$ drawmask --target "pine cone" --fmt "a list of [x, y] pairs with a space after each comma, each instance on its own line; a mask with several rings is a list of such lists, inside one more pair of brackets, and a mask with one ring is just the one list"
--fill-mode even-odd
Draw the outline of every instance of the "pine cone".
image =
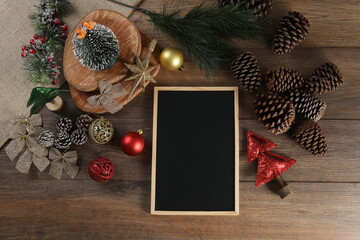
[[310, 121], [305, 121], [299, 124], [294, 130], [292, 134], [293, 136], [300, 145], [303, 148], [311, 152], [312, 154], [317, 155], [324, 155], [328, 149], [328, 145], [325, 139], [325, 136], [320, 127], [317, 123], [309, 120]]
[[269, 69], [265, 75], [267, 88], [272, 91], [279, 92], [283, 92], [292, 89], [300, 88], [303, 84], [304, 83], [304, 79], [300, 73], [290, 68], [278, 67], [273, 69]]
[[84, 115], [80, 115], [77, 119], [76, 122], [76, 126], [79, 128], [85, 130], [83, 131], [87, 131], [90, 125], [93, 121], [93, 117], [92, 119], [88, 114], [82, 114]]
[[[245, 2], [244, 9], [251, 9], [256, 11], [256, 16], [260, 16], [267, 15], [272, 8], [272, 0], [248, 0], [246, 4]], [[244, 0], [218, 0], [218, 6], [221, 7], [232, 4], [237, 4], [243, 1]]]
[[60, 131], [62, 131], [69, 132], [72, 128], [73, 127], [71, 119], [67, 118], [62, 118], [60, 119], [59, 119], [56, 125], [57, 129]]
[[51, 147], [54, 143], [55, 138], [55, 134], [52, 132], [48, 130], [43, 131], [39, 136], [38, 139], [38, 143], [42, 146], [47, 147]]
[[316, 69], [310, 78], [306, 81], [305, 88], [306, 88], [308, 92], [313, 93], [324, 94], [322, 93], [330, 92], [343, 84], [343, 78], [340, 72], [340, 71], [336, 65], [330, 62], [326, 62], [328, 63], [323, 64], [320, 68]]
[[80, 129], [76, 129], [78, 130], [73, 131], [71, 135], [70, 136], [71, 142], [75, 144], [76, 145], [83, 145], [87, 142], [88, 138], [87, 134], [84, 130]]
[[67, 132], [63, 131], [57, 134], [54, 142], [54, 146], [58, 149], [69, 149], [71, 145], [70, 135]]
[[300, 13], [293, 11], [295, 12], [289, 12], [287, 16], [282, 17], [279, 27], [274, 39], [272, 47], [273, 51], [277, 54], [284, 54], [289, 52], [296, 47], [299, 43], [305, 39], [308, 33], [308, 29], [310, 25], [309, 21]]
[[268, 129], [272, 133], [277, 135], [288, 131], [295, 118], [295, 110], [292, 103], [286, 100], [281, 96], [273, 92], [269, 92], [261, 95], [255, 102], [255, 110], [257, 117], [257, 119], [261, 121]]
[[327, 107], [327, 105], [324, 100], [318, 98], [306, 92], [302, 92], [301, 90], [296, 90], [286, 93], [288, 94], [284, 94], [284, 97], [288, 100], [294, 105], [296, 112], [297, 113], [308, 119], [315, 121], [315, 122], [321, 119], [325, 112]]
[[234, 77], [238, 80], [239, 85], [249, 92], [256, 92], [261, 84], [262, 83], [261, 78], [260, 70], [256, 59], [250, 52], [248, 52], [241, 55], [236, 59], [232, 62], [231, 67]]

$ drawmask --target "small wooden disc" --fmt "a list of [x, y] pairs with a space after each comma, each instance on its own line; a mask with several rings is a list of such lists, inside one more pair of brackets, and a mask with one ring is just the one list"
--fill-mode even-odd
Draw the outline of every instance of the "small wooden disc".
[[[89, 92], [94, 91], [98, 89], [98, 83], [101, 79], [107, 81], [113, 84], [125, 78], [129, 72], [123, 63], [132, 62], [134, 58], [134, 55], [139, 55], [141, 51], [141, 36], [136, 26], [124, 16], [114, 11], [108, 10], [96, 10], [86, 15], [70, 33], [68, 38], [67, 38], [64, 50], [63, 65], [64, 75], [69, 84], [74, 88], [80, 91]], [[81, 65], [80, 62], [73, 53], [73, 38], [79, 25], [85, 21], [92, 21], [109, 27], [115, 34], [119, 42], [119, 59], [115, 64], [115, 65], [108, 69], [100, 71], [95, 71]]]
[[279, 190], [278, 193], [280, 195], [281, 199], [282, 199], [294, 193], [295, 191], [296, 190], [289, 185], [286, 185], [286, 186]]
[[[79, 91], [74, 88], [70, 86], [70, 91], [73, 99], [77, 107], [83, 111], [96, 114], [100, 114], [107, 113], [107, 110], [101, 106], [97, 107], [92, 107], [86, 100], [91, 96], [99, 94], [99, 91], [89, 92], [85, 92]], [[157, 66], [153, 71], [152, 69], [151, 75], [154, 77], [159, 73], [160, 67], [159, 59], [160, 51], [158, 47], [156, 47], [150, 59], [150, 66]], [[142, 45], [143, 47], [141, 51], [140, 58], [144, 58], [148, 51], [149, 46], [152, 40], [144, 33], [140, 32], [142, 41]], [[132, 98], [128, 98], [128, 94], [114, 100], [116, 101], [124, 106], [142, 92], [140, 85], [135, 91], [131, 97]], [[124, 88], [130, 93], [131, 88], [134, 81], [120, 81]], [[147, 85], [150, 83], [148, 82], [145, 84]]]
[[60, 111], [62, 108], [64, 104], [64, 102], [62, 98], [58, 96], [57, 96], [53, 99], [54, 100], [48, 103], [46, 103], [46, 107], [51, 111]]

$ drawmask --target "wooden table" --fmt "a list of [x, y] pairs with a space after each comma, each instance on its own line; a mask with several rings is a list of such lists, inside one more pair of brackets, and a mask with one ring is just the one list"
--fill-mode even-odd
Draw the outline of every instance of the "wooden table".
[[[268, 44], [242, 42], [238, 44], [239, 53], [246, 51], [254, 52], [263, 71], [270, 67], [279, 66], [293, 67], [307, 76], [319, 65], [329, 60], [337, 64], [343, 72], [345, 84], [334, 92], [323, 96], [329, 106], [324, 117], [319, 123], [326, 134], [330, 148], [325, 157], [315, 157], [301, 148], [287, 135], [275, 136], [270, 134], [254, 119], [250, 97], [241, 91], [240, 126], [241, 145], [240, 168], [240, 216], [228, 217], [156, 216], [149, 215], [150, 201], [150, 184], [153, 86], [149, 86], [144, 94], [138, 97], [117, 114], [105, 116], [115, 124], [116, 137], [110, 144], [103, 146], [91, 144], [79, 149], [81, 171], [75, 180], [71, 180], [64, 174], [62, 180], [57, 180], [32, 168], [29, 175], [20, 174], [15, 168], [15, 162], [10, 162], [4, 152], [0, 151], [0, 239], [225, 239], [360, 239], [360, 106], [360, 70], [358, 66], [360, 59], [360, 3], [356, 0], [337, 1], [333, 0], [304, 0], [298, 1], [274, 0], [273, 16], [276, 26], [280, 17], [290, 10], [301, 11], [310, 21], [312, 25], [308, 39], [287, 56], [277, 56], [272, 53]], [[297, 163], [282, 176], [298, 190], [295, 194], [283, 200], [273, 191], [274, 184], [267, 184], [258, 188], [254, 187], [256, 164], [247, 164], [244, 132], [249, 129], [279, 144], [274, 152], [298, 159]], [[158, 85], [179, 85], [232, 86], [237, 85], [229, 70], [225, 69], [208, 81], [187, 58], [184, 72], [168, 72], [162, 69], [157, 77]], [[92, 181], [87, 174], [87, 163], [99, 154], [112, 158], [117, 167], [117, 173], [111, 182], [102, 184]], [[142, 128], [148, 145], [143, 154], [136, 157], [125, 156], [119, 148], [118, 142], [122, 134]], [[158, 38], [162, 47], [173, 44], [165, 35], [159, 36], [147, 22], [145, 15], [134, 13], [131, 18], [140, 28], [151, 36]], [[159, 11], [164, 3], [172, 1], [144, 0], [141, 6], [150, 10]], [[43, 108], [44, 127], [53, 129], [57, 116]], [[71, 112], [74, 108], [69, 95], [65, 95], [66, 107], [62, 114]], [[195, 1], [185, 0], [178, 3], [186, 9], [195, 5]], [[273, 35], [275, 26], [268, 31]]]

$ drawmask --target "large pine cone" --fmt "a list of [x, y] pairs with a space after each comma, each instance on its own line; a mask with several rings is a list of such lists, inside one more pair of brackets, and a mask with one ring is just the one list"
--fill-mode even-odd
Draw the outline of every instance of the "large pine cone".
[[310, 121], [305, 121], [296, 126], [292, 134], [301, 147], [311, 152], [312, 154], [317, 155], [324, 155], [328, 149], [328, 145], [325, 139], [325, 136], [320, 127], [316, 122], [312, 121], [308, 120]]
[[252, 53], [248, 52], [241, 55], [233, 61], [231, 65], [231, 69], [235, 78], [238, 80], [239, 85], [249, 92], [256, 92], [262, 83], [261, 78], [260, 70], [257, 61], [255, 57]]
[[304, 79], [302, 75], [298, 72], [290, 68], [278, 67], [277, 68], [269, 69], [265, 75], [267, 88], [272, 91], [278, 92], [282, 92], [286, 91], [290, 89], [296, 89], [301, 87], [304, 83]]
[[325, 101], [314, 96], [306, 92], [300, 91], [302, 90], [293, 90], [295, 91], [288, 92], [283, 95], [288, 100], [293, 103], [294, 107], [295, 107], [296, 113], [301, 115], [305, 118], [315, 121], [315, 122], [321, 119], [325, 112], [327, 107], [327, 105]]
[[320, 68], [316, 69], [310, 78], [306, 81], [305, 86], [306, 90], [311, 93], [316, 93], [321, 94], [335, 90], [335, 89], [343, 84], [343, 78], [340, 72], [340, 71], [336, 65], [330, 62], [326, 62], [328, 63], [323, 64]]
[[288, 15], [284, 16], [281, 20], [280, 24], [278, 28], [278, 31], [274, 37], [274, 39], [272, 47], [274, 52], [278, 54], [284, 54], [289, 52], [296, 47], [299, 43], [305, 39], [308, 33], [308, 29], [310, 25], [309, 21], [300, 13], [293, 11], [295, 12], [289, 12]]
[[80, 129], [76, 129], [78, 130], [73, 131], [70, 136], [71, 142], [75, 144], [76, 145], [83, 145], [87, 142], [88, 138], [87, 134], [84, 130]]
[[67, 118], [62, 118], [60, 119], [59, 119], [56, 125], [56, 126], [59, 131], [63, 131], [68, 132], [72, 129], [73, 125], [71, 119]]
[[72, 143], [70, 137], [70, 136], [67, 132], [63, 131], [57, 134], [54, 142], [54, 146], [58, 149], [60, 150], [64, 149], [68, 149], [70, 148]]
[[47, 147], [51, 147], [54, 143], [55, 138], [55, 134], [52, 132], [48, 130], [43, 131], [39, 136], [38, 139], [38, 143], [42, 146]]
[[[272, 8], [272, 0], [248, 0], [244, 5], [244, 9], [250, 9], [256, 11], [256, 16], [260, 16], [267, 15]], [[218, 6], [221, 7], [232, 4], [237, 4], [243, 1], [244, 0], [218, 0]]]
[[255, 102], [255, 110], [257, 117], [268, 129], [272, 133], [277, 135], [285, 132], [289, 130], [295, 118], [295, 110], [293, 105], [290, 101], [286, 100], [281, 96], [273, 92], [269, 92], [261, 95]]
[[93, 121], [93, 117], [92, 119], [88, 114], [82, 114], [84, 115], [80, 115], [77, 119], [76, 122], [76, 126], [79, 128], [85, 130], [83, 131], [87, 131], [90, 125]]

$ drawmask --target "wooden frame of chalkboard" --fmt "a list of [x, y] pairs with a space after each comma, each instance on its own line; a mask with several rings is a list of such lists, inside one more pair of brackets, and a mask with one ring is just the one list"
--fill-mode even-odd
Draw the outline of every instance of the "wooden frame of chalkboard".
[[[153, 123], [152, 170], [151, 195], [151, 214], [156, 215], [239, 215], [239, 114], [238, 87], [154, 87]], [[197, 140], [193, 139], [198, 139], [202, 145], [198, 146]]]

